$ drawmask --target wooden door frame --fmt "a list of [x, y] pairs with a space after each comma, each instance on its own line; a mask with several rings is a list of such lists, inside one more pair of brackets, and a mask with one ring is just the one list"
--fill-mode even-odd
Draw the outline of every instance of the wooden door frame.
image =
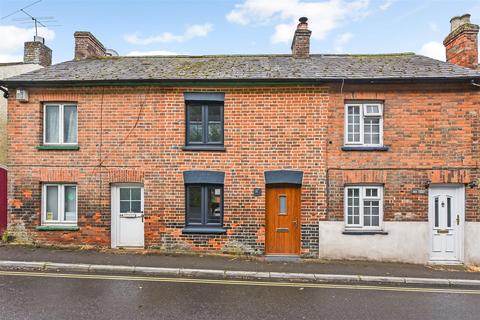
[[[302, 204], [301, 198], [302, 186], [295, 184], [270, 184], [266, 185], [265, 198], [265, 243], [264, 254], [268, 256], [300, 256], [301, 252], [302, 242], [302, 234], [301, 230], [302, 226], [302, 208], [301, 204]], [[295, 241], [296, 241], [295, 247], [297, 248], [295, 253], [267, 253], [268, 243], [268, 233], [269, 229], [268, 218], [268, 204], [267, 206], [268, 199], [267, 195], [269, 189], [274, 189], [276, 188], [288, 188], [297, 189], [300, 194], [300, 197], [298, 207], [298, 229], [299, 227], [298, 235]]]

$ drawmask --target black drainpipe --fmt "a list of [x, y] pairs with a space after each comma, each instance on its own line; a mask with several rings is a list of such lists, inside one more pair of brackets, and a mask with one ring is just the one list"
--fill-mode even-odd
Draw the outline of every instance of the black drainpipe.
[[4, 92], [3, 94], [4, 98], [8, 99], [9, 97], [9, 93], [8, 89], [1, 86], [0, 85], [0, 90]]

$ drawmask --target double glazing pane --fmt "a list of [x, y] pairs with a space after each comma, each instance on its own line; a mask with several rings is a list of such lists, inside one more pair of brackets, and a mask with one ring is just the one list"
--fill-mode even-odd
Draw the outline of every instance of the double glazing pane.
[[76, 219], [76, 210], [77, 204], [76, 187], [74, 186], [65, 186], [64, 189], [64, 217], [63, 217], [65, 221], [75, 221]]
[[188, 142], [199, 143], [203, 143], [203, 135], [202, 112], [202, 106], [198, 105], [193, 106], [189, 106], [188, 109], [189, 128], [188, 137]]
[[58, 221], [59, 219], [58, 212], [59, 214], [59, 187], [57, 186], [46, 186], [46, 207], [45, 220], [48, 221]]
[[74, 105], [65, 105], [64, 108], [64, 116], [63, 137], [64, 135], [63, 142], [66, 143], [76, 143], [77, 141], [77, 107]]
[[365, 200], [364, 203], [364, 226], [379, 226], [379, 201], [377, 200]]
[[366, 111], [367, 116], [369, 114], [378, 114], [380, 112], [379, 107], [378, 105], [367, 105], [365, 109]]
[[360, 224], [360, 189], [356, 188], [349, 188], [348, 190], [347, 201], [347, 224], [353, 225], [357, 225]]
[[45, 143], [60, 143], [59, 136], [59, 128], [60, 110], [60, 106], [51, 106], [49, 105], [45, 107]]
[[187, 220], [188, 224], [202, 224], [202, 192], [201, 187], [197, 186], [189, 186], [188, 189], [188, 195]]
[[348, 106], [347, 121], [347, 137], [348, 142], [360, 142], [360, 106], [356, 105], [354, 106]]
[[207, 224], [221, 224], [222, 212], [221, 203], [222, 205], [222, 189], [217, 187], [207, 187], [208, 193], [208, 205], [207, 220]]
[[221, 113], [221, 107], [219, 106], [209, 106], [208, 109], [208, 142], [213, 142], [217, 143], [222, 141], [222, 136]]
[[364, 144], [373, 144], [377, 145], [380, 144], [380, 118], [370, 117], [366, 117], [364, 120]]
[[123, 213], [133, 212], [134, 213], [141, 213], [141, 188], [137, 187], [121, 187], [120, 190], [120, 212]]

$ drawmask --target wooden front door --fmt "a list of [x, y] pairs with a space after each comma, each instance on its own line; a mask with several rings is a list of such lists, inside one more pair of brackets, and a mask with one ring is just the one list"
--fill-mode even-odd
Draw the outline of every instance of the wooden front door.
[[283, 186], [267, 187], [266, 192], [266, 255], [300, 255], [301, 228], [300, 214], [301, 202], [301, 187]]

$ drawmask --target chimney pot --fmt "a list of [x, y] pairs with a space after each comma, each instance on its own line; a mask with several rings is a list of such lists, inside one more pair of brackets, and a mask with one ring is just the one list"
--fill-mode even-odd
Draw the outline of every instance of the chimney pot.
[[450, 21], [451, 25], [451, 31], [453, 31], [459, 27], [465, 24], [469, 24], [471, 15], [469, 14], [465, 14], [461, 16], [457, 16], [453, 17]]
[[45, 39], [43, 37], [39, 36], [34, 36], [34, 42], [41, 42], [43, 44], [45, 43]]
[[311, 32], [308, 28], [308, 18], [305, 17], [301, 17], [297, 26], [293, 39], [291, 47], [292, 51], [292, 56], [295, 58], [309, 58], [310, 52], [310, 40]]
[[446, 49], [446, 57], [448, 62], [464, 67], [473, 69], [477, 69], [478, 65], [478, 38], [479, 26], [471, 23], [470, 20], [470, 14], [465, 14], [461, 16], [455, 16], [450, 20], [451, 26], [451, 32], [445, 39], [443, 43]]

